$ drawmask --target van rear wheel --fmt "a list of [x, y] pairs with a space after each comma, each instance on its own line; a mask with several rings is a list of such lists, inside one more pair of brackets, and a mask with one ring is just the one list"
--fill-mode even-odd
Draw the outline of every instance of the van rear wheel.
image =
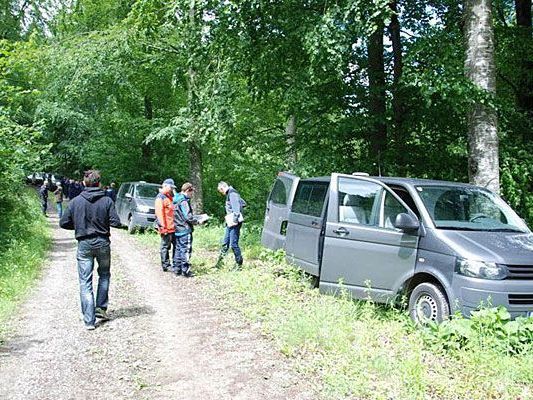
[[409, 311], [411, 319], [418, 324], [424, 325], [431, 321], [439, 323], [449, 318], [450, 312], [449, 304], [443, 289], [432, 283], [425, 282], [416, 286], [409, 297]]

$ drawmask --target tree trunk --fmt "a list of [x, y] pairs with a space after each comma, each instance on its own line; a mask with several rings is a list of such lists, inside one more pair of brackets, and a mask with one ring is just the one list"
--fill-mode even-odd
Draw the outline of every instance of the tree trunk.
[[287, 148], [287, 167], [289, 171], [293, 171], [297, 163], [296, 138], [296, 118], [295, 114], [291, 114], [288, 118], [285, 131], [286, 136]]
[[[197, 116], [198, 112], [196, 102], [195, 84], [196, 72], [192, 63], [188, 69], [187, 77], [188, 91], [188, 105], [191, 121], [190, 125], [192, 130], [188, 148], [189, 152], [189, 178], [195, 189], [195, 192], [191, 200], [191, 204], [195, 213], [203, 213], [203, 189], [202, 184], [203, 172], [202, 155], [201, 148], [196, 138], [198, 131], [198, 123]], [[191, 33], [196, 31], [195, 22], [195, 0], [190, 0], [189, 7], [189, 24]], [[195, 42], [194, 38], [189, 38], [191, 52]]]
[[[465, 71], [468, 78], [480, 89], [486, 91], [488, 96], [496, 94], [494, 51], [492, 20], [491, 0], [465, 0], [465, 27], [466, 49]], [[471, 183], [488, 188], [499, 193], [499, 161], [498, 156], [499, 148], [497, 130], [497, 117], [496, 112], [493, 108], [479, 102], [474, 104], [468, 116], [469, 168], [469, 178]]]
[[384, 29], [384, 23], [380, 21], [377, 28], [370, 36], [368, 46], [368, 67], [369, 89], [369, 109], [371, 124], [371, 139], [370, 137], [372, 155], [371, 156], [375, 160], [377, 167], [376, 169], [381, 172], [380, 160], [386, 145], [387, 138], [386, 113], [385, 69], [384, 66], [384, 43], [383, 39]]
[[517, 24], [519, 27], [530, 28], [532, 27], [532, 10], [531, 12], [532, 4], [532, 0], [515, 0], [515, 7]]
[[189, 145], [189, 169], [190, 181], [193, 185], [195, 189], [194, 195], [191, 200], [191, 204], [193, 208], [194, 212], [199, 214], [203, 212], [203, 191], [202, 180], [203, 176], [202, 171], [202, 155], [200, 147], [194, 142], [190, 142]]
[[397, 1], [396, 0], [388, 4], [392, 11], [391, 20], [389, 27], [389, 33], [391, 38], [393, 53], [393, 74], [392, 97], [392, 105], [394, 129], [395, 148], [398, 159], [398, 166], [406, 170], [406, 159], [409, 153], [406, 148], [406, 141], [403, 130], [404, 113], [405, 109], [403, 103], [403, 98], [400, 83], [403, 71], [403, 64], [402, 47], [400, 29], [400, 24], [398, 14]]
[[[148, 143], [143, 140], [141, 143], [141, 147], [142, 161], [143, 165], [150, 165], [152, 157], [152, 146]], [[154, 117], [154, 112], [153, 108], [152, 101], [149, 96], [144, 96], [144, 117], [150, 122]], [[149, 174], [143, 178], [151, 181], [154, 177]]]

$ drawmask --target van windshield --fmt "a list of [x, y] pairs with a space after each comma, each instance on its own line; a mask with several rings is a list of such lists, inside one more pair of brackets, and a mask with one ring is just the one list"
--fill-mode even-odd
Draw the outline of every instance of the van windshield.
[[154, 198], [158, 195], [159, 191], [159, 186], [155, 185], [137, 185], [136, 189], [137, 193], [137, 197], [144, 198]]
[[437, 228], [446, 229], [485, 231], [499, 231], [530, 232], [527, 226], [521, 219], [500, 197], [489, 191], [481, 188], [456, 186], [417, 186], [416, 188], [425, 206]]

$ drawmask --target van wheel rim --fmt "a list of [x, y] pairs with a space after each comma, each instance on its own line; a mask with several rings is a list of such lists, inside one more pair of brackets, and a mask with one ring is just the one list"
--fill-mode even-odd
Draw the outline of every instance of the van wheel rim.
[[437, 303], [434, 298], [426, 294], [421, 296], [420, 296], [417, 302], [416, 307], [416, 313], [418, 321], [430, 321], [428, 320], [434, 321], [437, 319], [438, 311], [438, 307]]

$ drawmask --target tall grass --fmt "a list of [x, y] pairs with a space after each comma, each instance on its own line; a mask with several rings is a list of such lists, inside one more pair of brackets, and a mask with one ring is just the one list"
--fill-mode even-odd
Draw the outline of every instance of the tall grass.
[[[221, 307], [233, 310], [261, 330], [281, 353], [294, 361], [298, 369], [309, 376], [319, 377], [314, 382], [321, 397], [327, 399], [469, 399], [533, 399], [533, 348], [524, 337], [533, 326], [528, 322], [509, 323], [501, 310], [486, 310], [471, 320], [456, 318], [446, 325], [424, 329], [414, 326], [403, 309], [375, 304], [367, 301], [355, 301], [346, 295], [338, 297], [322, 295], [312, 287], [310, 278], [297, 269], [286, 264], [282, 252], [275, 253], [262, 249], [259, 244], [260, 227], [248, 227], [244, 224], [241, 246], [245, 254], [245, 267], [241, 270], [233, 270], [230, 256], [224, 268], [216, 270], [212, 267], [223, 231], [221, 226], [200, 227], [195, 231], [193, 267], [200, 277], [215, 294]], [[160, 241], [156, 235], [151, 240], [153, 245]]]
[[21, 191], [17, 199], [3, 199], [0, 205], [2, 212], [0, 220], [0, 338], [5, 332], [5, 320], [13, 311], [17, 303], [24, 295], [29, 287], [39, 274], [43, 258], [51, 242], [51, 236], [48, 230], [46, 221], [40, 210], [40, 206], [35, 192], [29, 189]]

